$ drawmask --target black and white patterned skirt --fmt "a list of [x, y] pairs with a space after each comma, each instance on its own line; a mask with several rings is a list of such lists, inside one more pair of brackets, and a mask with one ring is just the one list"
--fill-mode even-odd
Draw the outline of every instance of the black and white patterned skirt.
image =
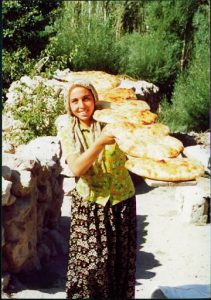
[[111, 207], [109, 201], [105, 207], [82, 199], [75, 189], [72, 194], [71, 219], [68, 267], [66, 289], [66, 297], [69, 299], [83, 299], [91, 298], [104, 299], [108, 298], [113, 299], [129, 299], [134, 298], [135, 288], [136, 245], [136, 203], [135, 196]]

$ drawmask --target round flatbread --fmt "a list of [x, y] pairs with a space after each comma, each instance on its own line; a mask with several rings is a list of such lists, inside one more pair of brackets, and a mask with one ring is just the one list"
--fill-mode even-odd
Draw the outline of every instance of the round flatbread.
[[204, 174], [204, 169], [202, 165], [198, 162], [185, 158], [172, 158], [159, 161], [147, 158], [131, 158], [125, 162], [125, 167], [132, 172], [140, 176], [156, 180], [169, 181], [185, 181], [192, 180]]
[[119, 123], [115, 123], [107, 124], [105, 127], [105, 132], [106, 132], [110, 135], [112, 135], [119, 139], [125, 139], [127, 140], [136, 137], [136, 138], [140, 138], [144, 136], [162, 136], [167, 135], [171, 132], [170, 131], [169, 127], [160, 123], [156, 123], [147, 125], [140, 125], [127, 122], [123, 122]]
[[133, 135], [128, 138], [124, 138], [118, 139], [117, 137], [116, 141], [122, 151], [127, 155], [134, 157], [139, 157], [150, 158], [160, 160], [171, 157], [176, 157], [183, 151], [184, 147], [181, 141], [173, 137], [169, 136], [160, 136], [146, 135], [139, 138]]
[[144, 101], [140, 100], [132, 100], [128, 99], [130, 100], [122, 100], [118, 102], [111, 103], [111, 108], [114, 109], [126, 110], [143, 111], [150, 110], [150, 106]]
[[101, 122], [109, 123], [128, 122], [138, 124], [150, 124], [154, 122], [157, 118], [157, 115], [149, 111], [140, 111], [140, 112], [134, 109], [132, 110], [117, 110], [106, 108], [108, 109], [96, 110], [94, 113], [93, 118], [98, 121]]
[[127, 122], [127, 118], [121, 115], [116, 111], [109, 109], [103, 109], [101, 110], [95, 110], [94, 115], [93, 113], [93, 118], [97, 121], [105, 123], [112, 123]]
[[114, 110], [118, 110], [125, 111], [130, 110], [143, 111], [150, 110], [150, 106], [144, 101], [140, 100], [125, 100], [123, 99], [116, 102], [100, 101], [96, 103], [96, 108], [99, 109], [103, 109], [110, 108]]
[[68, 81], [76, 80], [81, 79], [90, 81], [96, 89], [98, 93], [103, 90], [115, 88], [116, 87], [120, 84], [121, 80], [114, 75], [112, 75], [102, 71], [81, 71], [79, 72], [70, 72], [64, 76], [60, 77], [61, 80]]
[[133, 89], [119, 88], [113, 88], [115, 89], [104, 90], [99, 92], [99, 100], [117, 103], [121, 102], [122, 100], [131, 99], [137, 99], [136, 95]]

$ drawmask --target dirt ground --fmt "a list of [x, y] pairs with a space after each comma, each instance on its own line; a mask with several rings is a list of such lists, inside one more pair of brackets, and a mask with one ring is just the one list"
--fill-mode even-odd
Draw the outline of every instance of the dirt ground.
[[[138, 232], [137, 247], [137, 259], [136, 288], [135, 299], [148, 299], [153, 298], [153, 292], [161, 286], [177, 287], [182, 285], [195, 284], [210, 284], [210, 224], [200, 226], [184, 223], [178, 211], [178, 199], [175, 198], [175, 187], [166, 187], [150, 188], [141, 178], [136, 187], [137, 203], [137, 228]], [[13, 279], [14, 293], [10, 295], [10, 298], [17, 299], [39, 299], [52, 298], [65, 299], [65, 280], [67, 257], [66, 255], [62, 255], [55, 258], [48, 263], [42, 271], [35, 272], [29, 276]], [[68, 243], [69, 218], [70, 204], [68, 196], [64, 201], [62, 208], [61, 229], [65, 237], [65, 243]], [[4, 293], [3, 298], [8, 298], [9, 296]]]

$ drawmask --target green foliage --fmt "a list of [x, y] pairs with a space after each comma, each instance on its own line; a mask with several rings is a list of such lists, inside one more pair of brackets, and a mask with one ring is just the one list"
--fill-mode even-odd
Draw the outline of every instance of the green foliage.
[[145, 18], [144, 20], [146, 31], [141, 33], [142, 34], [134, 32], [128, 35], [125, 35], [120, 41], [120, 46], [121, 52], [120, 57], [120, 71], [128, 74], [137, 78], [148, 80], [156, 84], [160, 87], [161, 92], [171, 95], [174, 83], [177, 76], [181, 69], [185, 67], [189, 60], [191, 52], [190, 52], [192, 37], [192, 21], [193, 15], [198, 5], [195, 0], [188, 0], [186, 1], [147, 1], [144, 6], [145, 12]]
[[[68, 3], [63, 13], [63, 17], [59, 19], [57, 24], [55, 25], [57, 29], [57, 35], [53, 38], [47, 50], [51, 57], [51, 61], [55, 61], [60, 60], [60, 57], [65, 57], [66, 61], [66, 67], [69, 67], [74, 70], [102, 70], [114, 73], [118, 70], [116, 63], [117, 50], [115, 43], [115, 32], [112, 26], [111, 21], [109, 18], [105, 20], [103, 14], [90, 16], [90, 12], [86, 9], [82, 10], [82, 4], [76, 1], [73, 3]], [[83, 6], [88, 5], [84, 1]]]
[[[40, 80], [36, 82], [32, 80], [30, 85], [25, 82], [17, 82], [12, 90], [15, 95], [16, 99], [12, 103], [5, 105], [5, 113], [11, 114], [15, 120], [19, 120], [23, 124], [21, 129], [19, 133], [18, 140], [16, 138], [16, 143], [20, 144], [29, 142], [30, 140], [35, 138], [39, 136], [53, 136], [57, 133], [55, 125], [55, 121], [58, 116], [65, 113], [65, 109], [63, 101], [63, 97], [57, 89], [57, 91], [51, 86], [44, 84], [44, 81], [40, 81]], [[10, 139], [14, 137], [6, 137], [6, 140]], [[27, 80], [30, 81], [29, 76]]]
[[187, 132], [191, 130], [200, 131], [209, 129], [209, 103], [210, 105], [209, 84], [210, 80], [209, 75], [209, 6], [201, 6], [195, 14], [193, 22], [194, 30], [194, 38], [193, 59], [192, 59], [188, 70], [179, 76], [176, 82], [172, 101], [172, 105], [163, 100], [161, 111], [161, 120], [169, 125], [172, 131], [178, 131]]
[[60, 5], [60, 1], [30, 0], [32, 1], [22, 0], [5, 0], [2, 2], [3, 44], [3, 89], [3, 96], [5, 96], [6, 91], [13, 80], [19, 80], [22, 75], [33, 75], [33, 70], [34, 60], [39, 56], [41, 51], [45, 48], [49, 38], [52, 34], [52, 31], [45, 29], [48, 24], [49, 28], [52, 25], [53, 21], [57, 15], [57, 9]]
[[26, 47], [32, 55], [35, 58], [45, 46], [47, 42], [47, 37], [42, 35], [46, 25], [50, 23], [53, 15], [52, 11], [58, 8], [59, 4], [59, 1], [32, 0], [31, 1], [23, 0], [17, 0], [15, 1], [9, 0], [3, 1], [2, 6], [3, 33], [3, 38], [4, 48], [8, 51], [14, 51], [22, 47]]
[[29, 58], [29, 50], [25, 47], [21, 48], [20, 48], [13, 52], [10, 52], [4, 49], [2, 51], [2, 62], [3, 60], [2, 69], [3, 90], [3, 96], [5, 96], [6, 92], [10, 85], [12, 81], [14, 81], [18, 79], [24, 74], [28, 75], [33, 73], [34, 60]]
[[177, 40], [173, 41], [171, 46], [169, 46], [169, 42], [163, 38], [160, 34], [154, 32], [153, 34], [149, 34], [141, 35], [137, 33], [133, 33], [129, 35], [125, 35], [119, 42], [120, 44], [119, 48], [121, 49], [120, 54], [120, 72], [125, 73], [133, 77], [137, 78], [141, 78], [160, 85], [164, 84], [168, 84], [169, 80], [176, 75], [179, 67], [178, 65], [178, 61], [180, 53], [180, 46], [181, 42]]

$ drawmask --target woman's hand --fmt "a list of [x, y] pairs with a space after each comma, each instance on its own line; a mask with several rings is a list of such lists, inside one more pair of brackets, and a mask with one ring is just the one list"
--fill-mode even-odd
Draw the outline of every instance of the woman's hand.
[[97, 139], [95, 141], [90, 147], [89, 149], [88, 149], [79, 156], [76, 156], [72, 155], [69, 159], [68, 157], [67, 162], [75, 176], [79, 177], [85, 174], [90, 167], [91, 167], [98, 156], [103, 149], [105, 145], [110, 145], [115, 143], [115, 141], [114, 136], [111, 135], [103, 130], [102, 131], [100, 137]]
[[102, 146], [114, 144], [115, 142], [115, 140], [114, 136], [110, 134], [110, 133], [103, 129], [99, 138], [97, 141], [97, 143], [101, 144]]

